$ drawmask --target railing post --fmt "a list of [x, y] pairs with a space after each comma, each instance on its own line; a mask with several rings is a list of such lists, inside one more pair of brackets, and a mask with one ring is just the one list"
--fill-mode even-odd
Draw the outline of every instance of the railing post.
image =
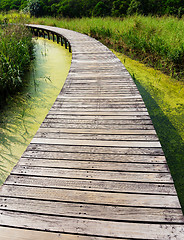
[[57, 40], [57, 44], [59, 44], [59, 35], [57, 34], [56, 36]]
[[63, 46], [63, 37], [61, 35], [60, 39], [61, 37], [61, 46]]
[[38, 29], [35, 29], [35, 36], [38, 37]]
[[71, 54], [71, 46], [69, 42], [69, 51]]
[[43, 37], [45, 40], [45, 32], [46, 31], [42, 30]]
[[41, 37], [42, 35], [42, 31], [40, 30], [38, 30], [38, 36]]
[[53, 43], [55, 41], [55, 37], [54, 33], [52, 33]]
[[67, 49], [67, 43], [66, 39], [64, 39], [65, 45], [65, 49]]
[[50, 40], [50, 33], [51, 32], [47, 31], [48, 40]]

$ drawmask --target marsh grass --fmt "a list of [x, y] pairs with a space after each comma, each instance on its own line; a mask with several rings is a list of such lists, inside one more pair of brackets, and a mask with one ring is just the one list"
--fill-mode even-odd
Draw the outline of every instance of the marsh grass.
[[130, 16], [123, 19], [117, 18], [92, 18], [70, 19], [58, 19], [49, 17], [45, 18], [30, 18], [28, 22], [60, 27], [74, 30], [79, 32], [84, 33], [96, 38], [108, 46], [119, 52], [123, 52], [124, 53], [132, 58], [140, 60], [144, 63], [157, 69], [161, 70], [171, 76], [180, 79], [184, 79], [184, 26], [184, 19], [180, 19], [172, 17], [160, 17], [162, 18], [148, 16], [146, 17], [137, 15], [139, 16]]
[[60, 18], [45, 17], [39, 18], [30, 18], [29, 15], [14, 13], [4, 15], [0, 15], [0, 22], [7, 18], [9, 22], [22, 22], [33, 23], [54, 26], [65, 28], [84, 33], [96, 38], [108, 46], [119, 52], [124, 53], [132, 58], [139, 60], [146, 64], [164, 72], [173, 77], [180, 79], [184, 79], [184, 25], [184, 18], [179, 19], [175, 17], [171, 16], [158, 17], [137, 15], [133, 16], [128, 16], [124, 18], [114, 18], [110, 17], [102, 18], [82, 18], [78, 19]]
[[21, 88], [24, 84], [23, 77], [25, 73], [29, 68], [33, 57], [33, 48], [32, 37], [31, 35], [24, 25], [20, 24], [9, 24], [5, 22], [1, 25], [0, 38], [0, 107], [6, 102], [7, 97], [13, 94]]

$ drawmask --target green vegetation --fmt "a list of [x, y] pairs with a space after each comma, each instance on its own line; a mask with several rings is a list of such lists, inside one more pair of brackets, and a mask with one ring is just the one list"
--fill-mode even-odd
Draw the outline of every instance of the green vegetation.
[[159, 15], [171, 14], [180, 17], [184, 14], [184, 0], [0, 0], [0, 11], [20, 10], [29, 11], [32, 16], [58, 16], [74, 18], [79, 17], [86, 17], [99, 16], [103, 17], [106, 16], [110, 16], [121, 17], [127, 14], [135, 14], [135, 13], [147, 15], [151, 14], [154, 15], [156, 14]]
[[152, 120], [165, 154], [172, 176], [173, 177], [183, 211], [184, 213], [184, 163], [183, 159], [184, 155], [184, 100], [184, 83], [175, 80], [162, 73], [151, 68], [146, 67], [145, 65], [131, 59], [124, 55], [117, 52], [114, 52], [119, 59], [120, 59], [132, 76], [134, 80], [137, 85], [140, 92], [147, 107]]
[[24, 82], [22, 77], [29, 68], [33, 54], [33, 50], [32, 37], [28, 30], [27, 30], [25, 26], [21, 25], [13, 25], [7, 24], [5, 20], [1, 25], [0, 32], [0, 107], [6, 101], [7, 97], [13, 94], [23, 86]]
[[40, 18], [31, 18], [29, 22], [61, 27], [62, 27], [87, 34], [98, 39], [106, 45], [119, 52], [122, 52], [134, 59], [140, 60], [145, 63], [157, 69], [161, 70], [171, 76], [181, 80], [184, 76], [184, 26], [184, 20], [171, 17], [164, 17], [160, 18], [154, 17], [145, 17], [140, 15], [138, 16], [132, 16], [128, 17], [123, 20], [116, 18], [117, 19], [109, 18], [93, 18], [71, 19]]

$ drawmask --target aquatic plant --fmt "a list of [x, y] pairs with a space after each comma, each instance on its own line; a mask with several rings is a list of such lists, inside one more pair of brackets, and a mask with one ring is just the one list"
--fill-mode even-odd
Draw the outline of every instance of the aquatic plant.
[[31, 61], [33, 57], [33, 48], [32, 37], [31, 35], [24, 25], [6, 24], [5, 26], [3, 23], [0, 33], [0, 106], [4, 103], [9, 95], [13, 94], [22, 87], [24, 83], [22, 78], [25, 72], [29, 69]]

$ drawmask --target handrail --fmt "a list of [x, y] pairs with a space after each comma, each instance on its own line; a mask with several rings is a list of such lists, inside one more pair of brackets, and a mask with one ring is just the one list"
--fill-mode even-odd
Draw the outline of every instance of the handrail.
[[56, 35], [56, 40], [58, 44], [61, 43], [61, 46], [65, 45], [65, 49], [69, 48], [69, 52], [72, 52], [71, 45], [69, 41], [61, 34], [54, 31], [53, 30], [43, 29], [40, 27], [34, 26], [27, 24], [26, 23], [26, 28], [27, 26], [36, 37], [44, 37], [44, 39], [46, 34], [49, 41], [51, 39], [50, 37], [50, 33], [52, 36], [52, 40], [55, 41], [55, 37]]

